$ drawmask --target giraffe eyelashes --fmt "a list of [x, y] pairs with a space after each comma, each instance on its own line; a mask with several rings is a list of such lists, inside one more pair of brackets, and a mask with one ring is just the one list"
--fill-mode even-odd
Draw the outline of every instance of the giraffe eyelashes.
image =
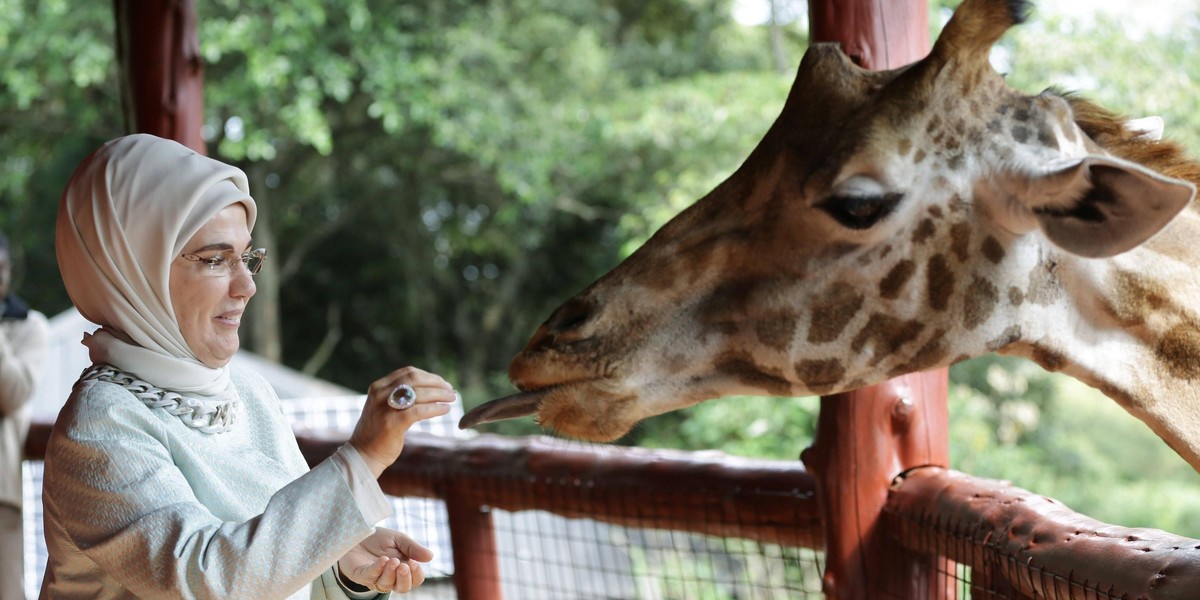
[[823, 210], [845, 227], [858, 230], [866, 229], [871, 227], [891, 213], [903, 198], [903, 193], [888, 193], [886, 194], [833, 196], [820, 203], [817, 207]]

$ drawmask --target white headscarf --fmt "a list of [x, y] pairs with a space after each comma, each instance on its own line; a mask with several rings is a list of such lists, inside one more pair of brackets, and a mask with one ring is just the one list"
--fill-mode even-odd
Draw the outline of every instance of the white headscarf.
[[246, 175], [239, 169], [204, 156], [176, 142], [142, 133], [114, 139], [96, 150], [77, 167], [60, 201], [56, 234], [57, 259], [66, 289], [81, 315], [102, 327], [83, 340], [94, 364], [107, 363], [163, 389], [190, 396], [214, 399], [235, 398], [226, 368], [213, 369], [201, 363], [185, 341], [175, 316], [169, 292], [170, 265], [195, 233], [225, 207], [240, 202], [246, 207], [249, 229], [256, 220], [256, 206], [249, 194]]

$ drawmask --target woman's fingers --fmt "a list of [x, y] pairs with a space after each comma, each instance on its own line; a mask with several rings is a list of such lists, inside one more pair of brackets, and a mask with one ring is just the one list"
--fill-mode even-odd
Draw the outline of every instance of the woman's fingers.
[[371, 392], [380, 391], [389, 393], [396, 385], [407, 384], [416, 388], [438, 388], [453, 391], [453, 387], [439, 375], [411, 366], [406, 366], [396, 370], [375, 381], [371, 387]]
[[427, 548], [421, 545], [407, 535], [397, 532], [393, 537], [393, 543], [402, 555], [414, 561], [424, 562], [428, 562], [433, 559], [433, 552]]
[[373, 587], [377, 590], [383, 592], [390, 592], [407, 593], [424, 582], [424, 575], [419, 566], [411, 561], [405, 561], [395, 558], [382, 558], [385, 567], [380, 575], [376, 580]]
[[[418, 368], [409, 366], [398, 369], [373, 382], [368, 391], [368, 397], [361, 416], [349, 441], [366, 460], [376, 478], [397, 458], [402, 450], [406, 432], [417, 422], [444, 415], [450, 412], [450, 404], [456, 400], [457, 395], [452, 386], [440, 376]], [[414, 394], [408, 398], [397, 397], [394, 406], [388, 404], [389, 397], [401, 385], [409, 386]]]
[[425, 578], [422, 566], [417, 562], [412, 560], [406, 561], [411, 574], [411, 588], [415, 588], [419, 586], [424, 582]]

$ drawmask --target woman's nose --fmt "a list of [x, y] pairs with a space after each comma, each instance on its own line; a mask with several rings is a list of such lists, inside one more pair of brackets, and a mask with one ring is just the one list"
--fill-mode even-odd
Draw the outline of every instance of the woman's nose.
[[253, 277], [247, 268], [239, 263], [231, 275], [230, 288], [230, 296], [238, 298], [244, 298], [248, 299], [256, 293], [256, 284]]

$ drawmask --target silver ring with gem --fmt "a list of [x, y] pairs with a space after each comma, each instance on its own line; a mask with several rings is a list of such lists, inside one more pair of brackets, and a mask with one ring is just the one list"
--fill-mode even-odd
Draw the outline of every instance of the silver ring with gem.
[[391, 408], [402, 411], [411, 408], [416, 402], [416, 394], [414, 388], [407, 384], [399, 384], [390, 392], [387, 402]]

